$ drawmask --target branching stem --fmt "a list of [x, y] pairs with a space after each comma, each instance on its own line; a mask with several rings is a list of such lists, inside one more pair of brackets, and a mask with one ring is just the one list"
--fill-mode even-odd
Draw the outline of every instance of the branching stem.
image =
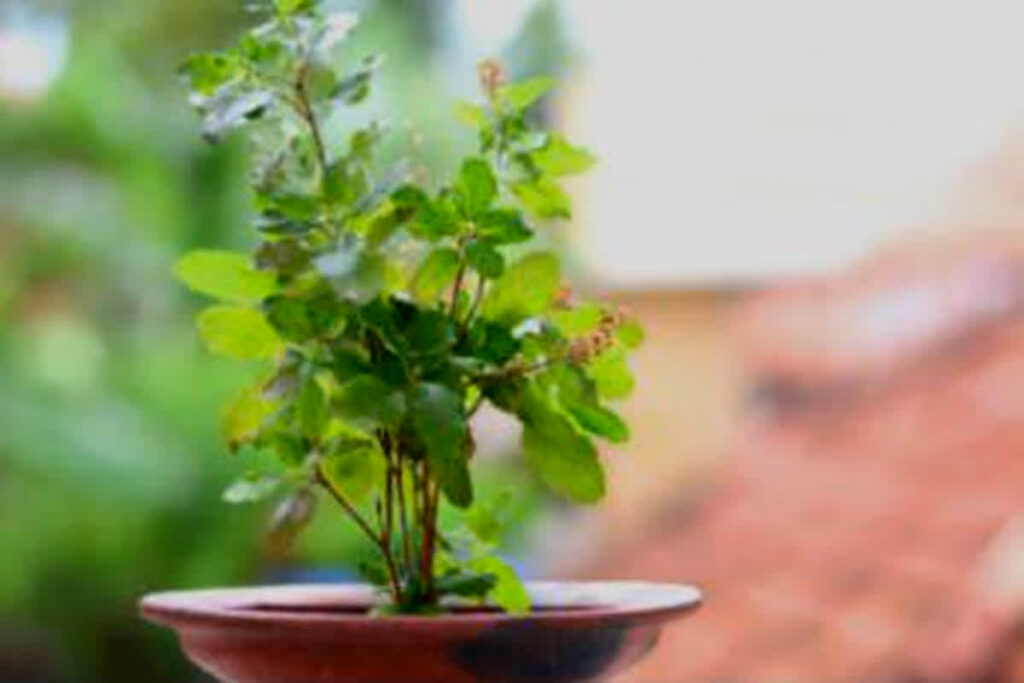
[[307, 84], [309, 69], [309, 61], [301, 65], [294, 87], [296, 95], [295, 107], [297, 113], [303, 120], [309, 129], [314, 146], [321, 173], [321, 183], [326, 178], [328, 166], [326, 150], [320, 126], [309, 96]]
[[317, 481], [342, 508], [369, 540], [378, 550], [383, 557], [388, 569], [390, 588], [396, 603], [400, 604], [403, 598], [399, 575], [393, 561], [391, 550], [385, 534], [379, 535], [359, 512], [352, 502], [340, 491], [335, 488], [323, 475], [317, 467], [315, 476]]

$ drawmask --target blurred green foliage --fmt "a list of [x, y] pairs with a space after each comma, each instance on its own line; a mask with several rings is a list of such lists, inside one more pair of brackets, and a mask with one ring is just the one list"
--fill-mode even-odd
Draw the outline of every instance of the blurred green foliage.
[[[71, 33], [65, 69], [42, 101], [0, 103], [0, 559], [0, 679], [125, 683], [194, 680], [167, 635], [140, 625], [133, 605], [140, 594], [151, 589], [235, 583], [265, 579], [273, 564], [265, 553], [264, 512], [219, 504], [220, 492], [239, 468], [219, 443], [217, 412], [248, 371], [216, 360], [200, 349], [190, 322], [199, 302], [170, 278], [174, 257], [190, 247], [244, 247], [247, 200], [237, 180], [244, 172], [244, 151], [236, 145], [211, 148], [202, 143], [173, 72], [188, 50], [223, 44], [245, 19], [240, 0], [83, 0], [37, 4], [67, 21]], [[446, 86], [428, 58], [444, 35], [439, 20], [446, 2], [384, 0], [359, 3], [364, 19], [355, 50], [386, 45], [389, 88], [377, 106], [410, 112], [412, 128], [432, 131], [419, 161], [429, 170], [450, 167], [471, 141], [451, 138], [450, 113], [430, 91]], [[329, 567], [358, 554], [359, 546], [338, 515], [324, 514], [303, 540], [294, 562]], [[543, 38], [545, 60], [560, 59], [551, 4], [542, 3], [529, 38]], [[520, 475], [496, 471], [481, 483], [494, 489]], [[553, 63], [536, 64], [537, 47], [522, 68], [553, 71]], [[516, 515], [526, 519], [536, 504], [528, 495]], [[24, 668], [11, 678], [15, 660]]]

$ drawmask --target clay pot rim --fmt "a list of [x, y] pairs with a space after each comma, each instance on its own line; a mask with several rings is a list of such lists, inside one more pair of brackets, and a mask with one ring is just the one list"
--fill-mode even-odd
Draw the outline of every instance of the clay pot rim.
[[537, 610], [519, 615], [488, 611], [456, 612], [428, 616], [404, 615], [377, 618], [356, 610], [366, 610], [382, 601], [372, 587], [362, 584], [305, 584], [161, 592], [145, 596], [140, 603], [141, 614], [149, 621], [174, 628], [219, 627], [320, 629], [330, 625], [336, 629], [355, 628], [366, 635], [371, 630], [390, 631], [394, 629], [450, 632], [464, 627], [469, 633], [485, 626], [509, 622], [540, 622], [553, 626], [569, 626], [609, 620], [640, 620], [646, 623], [661, 623], [697, 608], [703, 601], [702, 591], [693, 585], [624, 581], [608, 582], [531, 582], [526, 585]]

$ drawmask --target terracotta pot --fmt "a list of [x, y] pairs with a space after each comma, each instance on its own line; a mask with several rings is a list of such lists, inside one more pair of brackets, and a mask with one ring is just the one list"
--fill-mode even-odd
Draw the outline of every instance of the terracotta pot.
[[536, 607], [529, 615], [516, 616], [485, 610], [462, 611], [441, 616], [370, 617], [365, 612], [378, 600], [368, 587], [354, 585], [265, 587], [162, 593], [144, 597], [140, 607], [147, 620], [176, 629], [185, 651], [194, 663], [220, 680], [241, 683], [562, 683], [599, 681], [636, 663], [654, 647], [664, 624], [698, 607], [702, 594], [694, 587], [643, 583], [535, 583], [528, 586]]

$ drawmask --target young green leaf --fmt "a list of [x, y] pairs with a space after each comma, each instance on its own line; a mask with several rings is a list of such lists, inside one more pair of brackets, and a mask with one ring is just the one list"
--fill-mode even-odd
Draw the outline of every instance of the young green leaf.
[[588, 372], [595, 381], [598, 393], [603, 399], [622, 399], [627, 397], [632, 393], [635, 383], [625, 352], [620, 347], [615, 347], [598, 356], [588, 367]]
[[469, 437], [468, 428], [460, 397], [450, 389], [441, 385], [429, 383], [419, 383], [410, 391], [409, 408], [411, 421], [418, 437], [425, 447], [432, 469], [449, 501], [454, 505], [464, 508], [470, 506], [473, 497], [466, 454], [466, 446]]
[[616, 338], [628, 349], [636, 349], [643, 343], [645, 335], [643, 328], [639, 323], [634, 320], [627, 320], [616, 330]]
[[271, 273], [255, 270], [247, 256], [233, 252], [203, 249], [190, 252], [177, 261], [173, 269], [176, 277], [193, 291], [225, 301], [244, 303], [257, 302], [274, 293], [278, 288], [275, 276]]
[[494, 279], [500, 277], [504, 271], [505, 265], [504, 258], [490, 241], [481, 239], [474, 239], [467, 245], [466, 254], [469, 264], [482, 276], [489, 279]]
[[526, 226], [518, 210], [511, 209], [492, 209], [479, 215], [476, 220], [477, 230], [479, 234], [499, 244], [513, 244], [528, 241], [533, 235], [533, 231]]
[[209, 96], [214, 94], [219, 88], [236, 79], [242, 75], [243, 65], [237, 54], [226, 52], [192, 54], [180, 67], [179, 72], [187, 77], [191, 88], [200, 95]]
[[595, 503], [602, 499], [605, 491], [604, 471], [593, 445], [587, 438], [578, 433], [572, 423], [552, 406], [536, 389], [526, 393], [521, 415], [524, 424], [523, 435], [523, 448], [528, 462], [540, 477], [542, 481], [555, 491], [578, 503]]
[[507, 84], [498, 89], [498, 98], [506, 106], [512, 109], [519, 110], [527, 108], [557, 85], [554, 78], [547, 76], [538, 76], [521, 82]]
[[253, 309], [233, 306], [215, 305], [202, 310], [197, 318], [197, 325], [200, 336], [211, 351], [229, 357], [244, 360], [251, 360], [272, 357], [284, 348], [283, 342], [261, 313]]
[[487, 318], [512, 326], [531, 316], [546, 312], [561, 284], [561, 273], [558, 257], [549, 252], [535, 252], [525, 256], [507, 268], [501, 277], [494, 281], [482, 306], [482, 314]]
[[488, 125], [488, 117], [486, 112], [483, 107], [467, 102], [457, 102], [454, 109], [456, 119], [463, 124], [469, 127], [477, 129], [482, 129]]
[[317, 6], [317, 0], [274, 0], [276, 8], [281, 15], [290, 15], [308, 11]]
[[500, 558], [494, 555], [484, 555], [475, 558], [470, 562], [470, 566], [473, 570], [493, 577], [494, 585], [488, 594], [488, 598], [495, 604], [506, 612], [513, 615], [520, 615], [529, 613], [531, 608], [531, 599], [522, 581], [513, 567]]
[[579, 367], [560, 365], [551, 369], [537, 380], [544, 386], [547, 386], [553, 397], [579, 428], [585, 432], [604, 438], [613, 443], [622, 443], [629, 440], [629, 429], [625, 422], [615, 413], [600, 404], [595, 384]]
[[553, 311], [550, 316], [551, 320], [559, 329], [565, 337], [570, 338], [582, 337], [596, 329], [600, 323], [602, 316], [602, 307], [595, 303], [585, 303], [570, 309]]
[[571, 200], [560, 186], [546, 177], [541, 177], [532, 181], [514, 185], [510, 188], [527, 210], [536, 217], [547, 219], [571, 219]]
[[571, 145], [560, 134], [553, 133], [548, 136], [547, 144], [531, 154], [534, 165], [544, 173], [554, 176], [565, 176], [583, 173], [591, 169], [596, 164], [596, 159], [589, 151], [584, 148]]
[[303, 384], [295, 401], [295, 408], [297, 420], [304, 436], [315, 443], [323, 432], [328, 420], [328, 413], [325, 394], [319, 383], [312, 376]]
[[464, 209], [467, 216], [475, 216], [490, 206], [497, 194], [497, 182], [489, 163], [481, 158], [474, 157], [465, 160], [461, 166], [460, 175], [460, 187], [464, 200]]
[[414, 276], [411, 286], [411, 292], [418, 301], [426, 303], [435, 301], [444, 289], [450, 285], [454, 279], [460, 262], [458, 252], [450, 248], [439, 248], [432, 251], [422, 263]]
[[236, 453], [242, 444], [249, 442], [257, 437], [263, 424], [264, 419], [273, 412], [273, 404], [264, 398], [259, 386], [253, 386], [245, 389], [226, 406], [222, 416], [221, 424], [223, 436], [231, 451]]

